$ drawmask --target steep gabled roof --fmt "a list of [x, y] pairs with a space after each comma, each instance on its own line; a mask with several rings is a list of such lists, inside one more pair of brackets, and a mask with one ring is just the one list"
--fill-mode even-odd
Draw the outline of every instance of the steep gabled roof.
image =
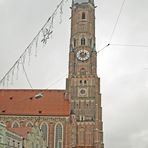
[[66, 116], [70, 114], [70, 105], [69, 101], [65, 99], [65, 91], [63, 90], [8, 90], [4, 89], [6, 90], [0, 90], [0, 115], [18, 115], [42, 116]]
[[28, 134], [31, 133], [32, 129], [31, 127], [20, 127], [18, 128], [7, 128], [7, 130], [12, 132], [26, 139]]

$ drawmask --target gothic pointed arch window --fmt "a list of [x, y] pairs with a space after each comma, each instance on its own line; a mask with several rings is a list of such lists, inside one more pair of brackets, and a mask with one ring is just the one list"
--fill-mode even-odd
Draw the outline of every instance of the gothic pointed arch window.
[[12, 124], [12, 128], [16, 128], [20, 127], [20, 124], [16, 121], [15, 120]]
[[63, 148], [63, 128], [61, 124], [59, 122], [55, 127], [55, 148]]
[[40, 127], [41, 130], [43, 135], [43, 139], [47, 144], [48, 142], [48, 124], [46, 123], [42, 123]]
[[84, 37], [82, 37], [81, 40], [81, 45], [85, 45], [85, 41], [86, 42]]
[[33, 142], [32, 143], [32, 148], [35, 148], [35, 146]]
[[33, 127], [33, 123], [32, 122], [28, 122], [26, 125], [26, 127]]
[[85, 12], [82, 12], [82, 19], [86, 19], [86, 15]]

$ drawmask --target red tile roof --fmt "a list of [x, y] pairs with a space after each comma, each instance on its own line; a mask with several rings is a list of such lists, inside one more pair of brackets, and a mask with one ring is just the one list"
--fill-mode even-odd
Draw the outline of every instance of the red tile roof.
[[[0, 115], [32, 115], [48, 116], [66, 116], [70, 114], [70, 105], [69, 101], [65, 99], [65, 91], [63, 90], [0, 90]], [[43, 95], [41, 98], [41, 94]]]
[[28, 134], [31, 133], [32, 129], [31, 127], [20, 127], [18, 128], [7, 128], [7, 130], [12, 132], [26, 139]]

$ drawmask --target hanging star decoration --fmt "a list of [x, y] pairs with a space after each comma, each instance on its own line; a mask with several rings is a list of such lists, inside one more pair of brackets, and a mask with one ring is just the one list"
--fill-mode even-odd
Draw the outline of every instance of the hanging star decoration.
[[43, 31], [43, 39], [40, 41], [44, 43], [42, 44], [46, 44], [48, 39], [49, 39], [49, 36], [54, 32], [49, 30], [51, 29], [45, 28], [45, 31]]
[[48, 19], [41, 29], [39, 30], [37, 34], [30, 43], [21, 55], [12, 66], [8, 71], [3, 77], [4, 78], [0, 79], [0, 87], [5, 87], [5, 85], [6, 83], [8, 88], [8, 86], [10, 79], [12, 84], [14, 80], [14, 76], [16, 75], [16, 81], [18, 78], [19, 72], [22, 67], [22, 63], [23, 65], [27, 62], [25, 61], [28, 61], [28, 65], [30, 65], [30, 62], [32, 57], [33, 49], [35, 52], [35, 57], [37, 57], [39, 44], [39, 41], [45, 45], [47, 44], [48, 40], [53, 32], [54, 28], [54, 22], [55, 18], [59, 12], [61, 20], [62, 20], [63, 11], [63, 7], [67, 0], [61, 0], [61, 1], [52, 14]]

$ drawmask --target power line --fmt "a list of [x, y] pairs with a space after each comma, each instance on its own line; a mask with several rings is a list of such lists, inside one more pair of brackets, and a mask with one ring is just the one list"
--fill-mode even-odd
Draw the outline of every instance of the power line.
[[103, 48], [96, 52], [99, 53], [103, 51], [103, 50], [110, 46], [120, 46], [127, 47], [125, 46], [133, 47], [137, 47], [148, 48], [148, 45], [138, 45], [134, 44], [136, 45], [132, 44], [107, 44], [107, 45], [103, 47]]
[[123, 9], [124, 3], [125, 5], [125, 0], [123, 0], [123, 2], [120, 9], [117, 19], [114, 26], [113, 31], [110, 37], [109, 43], [110, 43], [112, 39], [116, 29], [117, 25], [119, 21], [119, 19], [121, 15]]
[[29, 79], [26, 71], [25, 68], [24, 64], [22, 64], [23, 70], [27, 81], [30, 87], [33, 89], [33, 88]]
[[[63, 76], [56, 80], [45, 89], [40, 90], [37, 92], [39, 93], [37, 93], [33, 96], [32, 97], [34, 98], [38, 95], [42, 95], [41, 97], [43, 97], [43, 95], [42, 93], [44, 93], [44, 90], [47, 90], [56, 83], [57, 83], [63, 79], [64, 78], [66, 78], [64, 77], [68, 75], [66, 74], [67, 75], [63, 75]], [[4, 105], [2, 106], [1, 107], [1, 111], [6, 110], [4, 109], [8, 106], [6, 105]], [[17, 103], [20, 103], [26, 100], [26, 98], [23, 99], [18, 101]], [[0, 113], [0, 115], [4, 115], [2, 114]], [[28, 80], [29, 80], [29, 79], [28, 78]]]
[[109, 44], [112, 46], [124, 46], [122, 47], [126, 46], [133, 47], [137, 47], [148, 48], [148, 45], [142, 45], [130, 44]]
[[[1, 84], [5, 85], [5, 81], [9, 81], [8, 80], [11, 74], [11, 77], [13, 77], [14, 71], [17, 69], [18, 72], [19, 64], [22, 63], [24, 64], [26, 59], [27, 53], [29, 56], [29, 61], [30, 63], [30, 58], [32, 50], [33, 45], [35, 45], [35, 48], [39, 47], [38, 46], [39, 40], [39, 36], [40, 38], [42, 34], [43, 39], [42, 37], [41, 42], [44, 44], [46, 44], [48, 39], [49, 39], [49, 37], [53, 32], [53, 26], [55, 15], [56, 15], [58, 10], [60, 9], [60, 18], [61, 20], [61, 16], [63, 13], [63, 6], [64, 2], [66, 2], [69, 0], [61, 0], [61, 2], [59, 3], [54, 11], [51, 16], [50, 16], [46, 22], [38, 32], [36, 36], [35, 36], [31, 42], [24, 51], [21, 55], [16, 61], [13, 65], [3, 77], [0, 81], [0, 86]], [[34, 51], [37, 52], [37, 51], [38, 50]]]
[[47, 87], [48, 90], [51, 86], [55, 86], [53, 85], [59, 82], [64, 78], [68, 75], [67, 74], [60, 77], [60, 78], [56, 80]]
[[[62, 78], [66, 78], [64, 77], [68, 75], [67, 74], [63, 76], [58, 79], [52, 83], [45, 89], [43, 90], [49, 90], [50, 87], [59, 82], [62, 80], [64, 79]], [[43, 97], [43, 95], [44, 91], [42, 90], [38, 92], [34, 97], [39, 96], [39, 97]]]
[[109, 44], [107, 44], [107, 45], [98, 51], [96, 52], [99, 53], [105, 49], [107, 47], [111, 45]]

